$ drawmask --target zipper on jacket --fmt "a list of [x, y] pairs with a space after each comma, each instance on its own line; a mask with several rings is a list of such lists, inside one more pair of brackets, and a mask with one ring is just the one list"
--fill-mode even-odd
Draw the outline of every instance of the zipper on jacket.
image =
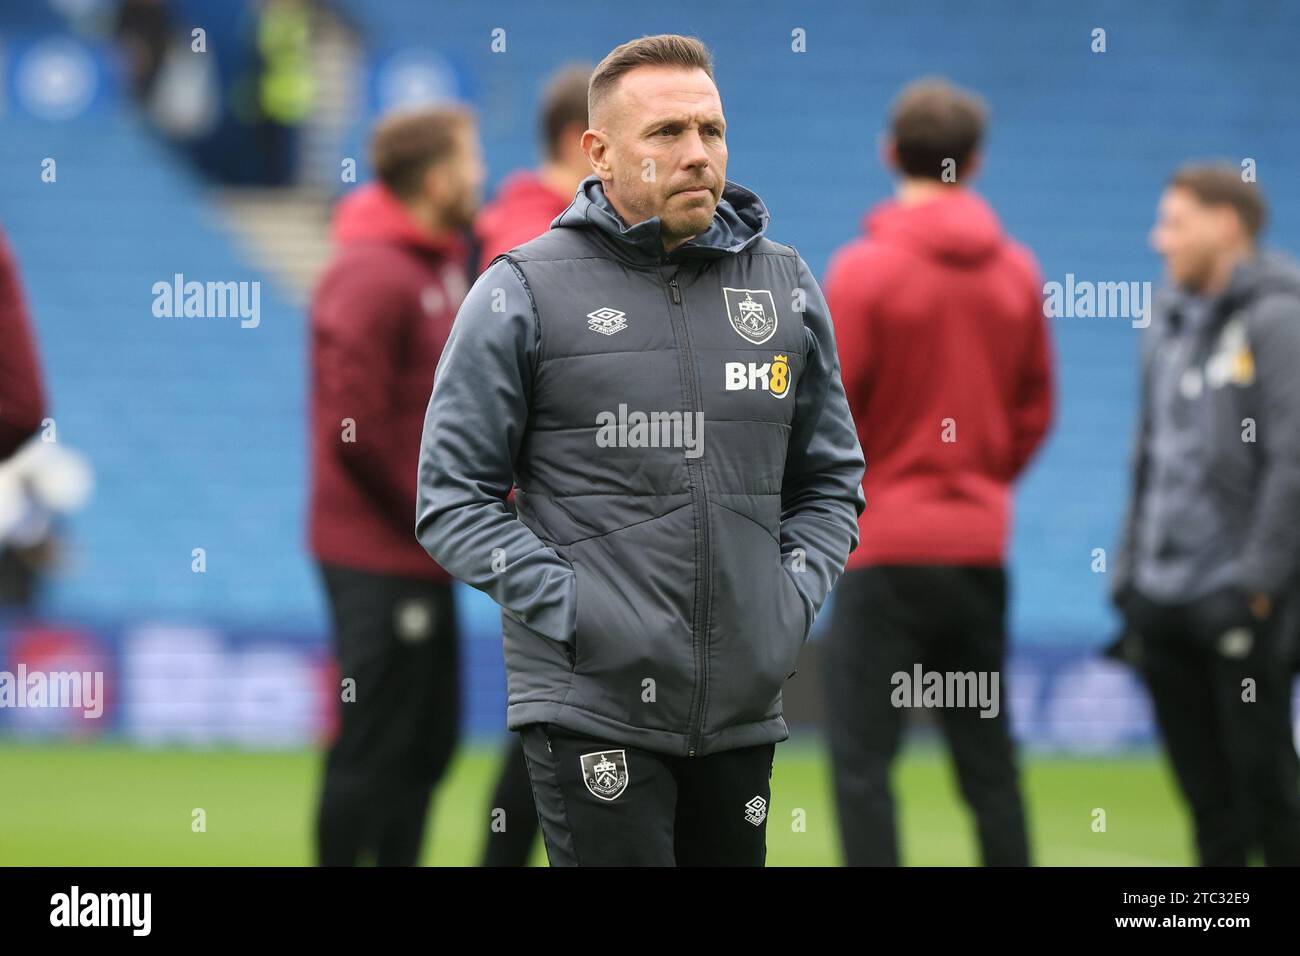
[[[694, 613], [692, 623], [692, 644], [695, 657], [696, 686], [688, 719], [691, 725], [688, 740], [688, 757], [693, 757], [699, 749], [707, 697], [708, 672], [707, 661], [707, 642], [711, 588], [711, 544], [709, 530], [709, 516], [704, 461], [703, 456], [686, 460], [688, 474], [694, 471], [691, 485], [697, 519], [701, 532], [696, 558], [697, 575]], [[698, 388], [698, 373], [676, 274], [666, 282], [672, 302], [678, 307], [673, 314], [674, 323], [678, 325], [679, 356], [685, 357], [679, 364], [687, 394], [687, 414], [702, 412], [702, 400]]]

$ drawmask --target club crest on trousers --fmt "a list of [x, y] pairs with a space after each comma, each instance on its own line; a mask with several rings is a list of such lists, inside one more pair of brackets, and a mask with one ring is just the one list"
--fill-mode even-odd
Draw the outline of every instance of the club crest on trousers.
[[629, 780], [625, 750], [602, 751], [581, 755], [580, 760], [584, 782], [588, 790], [599, 799], [612, 801], [622, 794], [627, 786]]

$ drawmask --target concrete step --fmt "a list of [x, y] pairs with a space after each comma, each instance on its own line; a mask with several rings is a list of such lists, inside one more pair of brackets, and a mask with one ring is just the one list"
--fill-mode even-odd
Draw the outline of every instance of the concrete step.
[[297, 304], [305, 304], [313, 284], [328, 259], [331, 249], [328, 236], [330, 206], [323, 194], [306, 189], [238, 188], [222, 190], [215, 205], [224, 223], [237, 237], [251, 261], [258, 263], [279, 277], [292, 298]]

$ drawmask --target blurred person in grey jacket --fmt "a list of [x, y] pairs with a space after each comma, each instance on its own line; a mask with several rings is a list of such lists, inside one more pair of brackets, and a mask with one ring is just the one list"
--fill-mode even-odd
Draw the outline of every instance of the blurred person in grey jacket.
[[1300, 265], [1259, 248], [1257, 242], [1267, 215], [1260, 189], [1233, 166], [1189, 165], [1173, 174], [1161, 198], [1151, 243], [1165, 261], [1170, 284], [1157, 297], [1141, 342], [1141, 406], [1135, 446], [1132, 495], [1114, 571], [1113, 598], [1125, 620], [1124, 635], [1112, 651], [1137, 665], [1151, 692], [1158, 724], [1183, 796], [1190, 805], [1199, 860], [1204, 865], [1244, 865], [1257, 849], [1269, 865], [1300, 865], [1300, 769], [1290, 726], [1297, 576], [1300, 559]]

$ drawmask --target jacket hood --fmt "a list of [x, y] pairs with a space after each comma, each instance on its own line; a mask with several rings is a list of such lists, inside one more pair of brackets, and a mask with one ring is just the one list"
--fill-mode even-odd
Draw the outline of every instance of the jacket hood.
[[561, 194], [546, 185], [536, 173], [530, 170], [521, 170], [511, 174], [500, 184], [495, 198], [481, 210], [476, 222], [476, 231], [481, 235], [492, 235], [502, 230], [512, 219], [519, 218], [533, 219], [535, 214], [542, 214], [565, 203], [568, 194]]
[[1265, 251], [1236, 266], [1225, 295], [1240, 300], [1275, 294], [1287, 294], [1300, 297], [1300, 265], [1285, 256], [1271, 252]]
[[[1283, 255], [1262, 250], [1257, 255], [1238, 264], [1233, 272], [1226, 289], [1216, 298], [1214, 319], [1202, 331], [1207, 336], [1215, 334], [1233, 312], [1256, 298], [1280, 294], [1300, 298], [1300, 264]], [[1167, 285], [1157, 292], [1155, 306], [1158, 313], [1167, 317], [1179, 312], [1195, 294], [1192, 290], [1181, 286]]]
[[903, 205], [892, 199], [875, 206], [863, 219], [863, 229], [871, 238], [905, 246], [927, 257], [959, 265], [974, 265], [991, 256], [1005, 240], [1004, 230], [990, 206], [977, 195], [965, 189], [953, 189], [949, 193], [912, 205]]
[[552, 228], [578, 228], [595, 229], [623, 255], [634, 260], [658, 263], [668, 258], [689, 257], [717, 257], [739, 253], [764, 238], [770, 219], [770, 214], [761, 199], [751, 191], [731, 181], [726, 181], [710, 227], [703, 233], [688, 241], [665, 257], [660, 233], [661, 219], [654, 217], [628, 227], [606, 197], [600, 177], [592, 176], [583, 181], [572, 203], [552, 224]]
[[368, 183], [347, 194], [337, 205], [332, 222], [331, 237], [336, 244], [341, 245], [364, 242], [378, 242], [411, 246], [449, 256], [464, 252], [464, 241], [454, 234], [434, 235], [421, 228], [392, 193], [379, 183]]

